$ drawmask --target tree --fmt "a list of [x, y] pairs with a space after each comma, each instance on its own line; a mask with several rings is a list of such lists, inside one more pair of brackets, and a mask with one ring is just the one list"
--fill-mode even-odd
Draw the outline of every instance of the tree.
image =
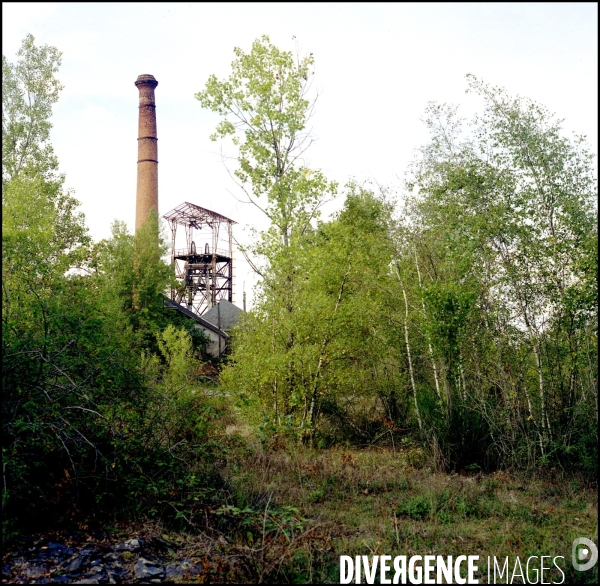
[[49, 141], [51, 125], [50, 120], [53, 106], [56, 102], [62, 86], [55, 76], [61, 63], [61, 54], [56, 48], [45, 45], [39, 47], [34, 44], [35, 38], [29, 33], [23, 41], [17, 55], [20, 59], [15, 63], [10, 63], [3, 54], [2, 71], [3, 82], [2, 87], [2, 177], [3, 185], [24, 171], [34, 169], [48, 180], [58, 170], [58, 163]]
[[[541, 457], [544, 461], [584, 440], [574, 438], [573, 430], [582, 420], [578, 405], [585, 402], [597, 419], [595, 374], [584, 363], [595, 358], [595, 336], [588, 327], [598, 311], [591, 302], [596, 294], [589, 278], [593, 255], [588, 247], [596, 233], [595, 180], [591, 155], [582, 136], [569, 140], [562, 135], [560, 123], [540, 105], [521, 97], [511, 98], [504, 89], [492, 87], [468, 75], [469, 89], [484, 98], [485, 112], [473, 121], [474, 132], [465, 135], [455, 109], [431, 104], [427, 121], [433, 137], [414, 169], [410, 185], [416, 192], [410, 212], [416, 258], [424, 270], [424, 332], [429, 331], [443, 373], [451, 373], [448, 383], [460, 392], [466, 411], [482, 415], [478, 425], [488, 428], [487, 437], [477, 443], [506, 454], [526, 453], [528, 458]], [[407, 267], [412, 253], [404, 252]]]
[[164, 304], [165, 293], [173, 284], [175, 278], [171, 266], [162, 260], [167, 248], [156, 210], [150, 214], [147, 222], [131, 236], [123, 222], [115, 221], [112, 227], [112, 237], [95, 244], [93, 256], [94, 282], [103, 295], [104, 302], [114, 307], [114, 311], [119, 313], [121, 322], [129, 326], [135, 339], [135, 349], [159, 353], [156, 336], [170, 325], [185, 328], [193, 340], [195, 349], [200, 352], [209, 340], [194, 324], [190, 319], [174, 311], [165, 311]]
[[204, 416], [205, 407], [187, 394], [182, 384], [194, 380], [193, 368], [187, 377], [182, 373], [196, 361], [191, 357], [192, 331], [198, 344], [205, 339], [196, 328], [178, 328], [186, 319], [163, 309], [163, 294], [173, 273], [161, 257], [161, 246], [157, 247], [158, 218], [156, 213], [133, 238], [118, 222], [111, 239], [92, 246], [77, 200], [64, 187], [48, 139], [49, 119], [60, 83], [52, 77], [60, 54], [52, 47], [36, 48], [30, 35], [25, 39], [17, 65], [3, 60], [3, 126], [7, 148], [3, 150], [2, 231], [2, 357], [3, 535], [32, 522], [38, 531], [46, 514], [79, 517], [92, 507], [105, 504], [109, 510], [152, 507], [186, 477], [192, 483], [210, 449], [203, 442], [211, 427]]
[[390, 227], [391, 205], [376, 197], [368, 187], [349, 184], [344, 207], [332, 220], [320, 223], [305, 242], [296, 258], [297, 292], [293, 311], [267, 289], [259, 298], [254, 311], [246, 316], [236, 334], [231, 362], [222, 373], [223, 384], [248, 398], [258, 400], [261, 414], [280, 425], [291, 425], [304, 441], [312, 441], [320, 435], [324, 443], [341, 439], [344, 429], [354, 426], [353, 435], [358, 428], [352, 421], [362, 417], [360, 411], [365, 401], [373, 405], [380, 398], [393, 419], [400, 416], [402, 399], [396, 390], [404, 384], [402, 370], [390, 340], [396, 328], [389, 320], [389, 290], [393, 285], [388, 268], [391, 260]]
[[[229, 78], [222, 81], [211, 75], [204, 90], [196, 96], [204, 107], [211, 109], [223, 117], [211, 139], [230, 137], [238, 150], [237, 166], [233, 174], [249, 201], [265, 213], [271, 223], [270, 228], [262, 232], [254, 245], [243, 250], [245, 254], [252, 253], [251, 265], [262, 277], [258, 295], [264, 311], [274, 311], [268, 308], [280, 307], [283, 312], [277, 319], [293, 320], [300, 301], [302, 285], [299, 267], [306, 252], [305, 247], [311, 238], [314, 224], [324, 199], [335, 194], [336, 184], [327, 181], [321, 171], [309, 169], [301, 158], [312, 141], [306, 127], [314, 105], [308, 98], [314, 60], [312, 55], [301, 58], [275, 47], [266, 35], [253, 42], [250, 53], [245, 53], [239, 48], [233, 49], [236, 56]], [[298, 383], [295, 373], [295, 347], [298, 341], [293, 328], [288, 328], [285, 343], [288, 375], [281, 382], [287, 390], [286, 396], [295, 396], [294, 388]]]
[[307, 230], [310, 222], [315, 218], [325, 195], [335, 193], [335, 184], [327, 181], [321, 171], [308, 169], [301, 159], [312, 141], [306, 126], [314, 106], [307, 98], [313, 74], [314, 59], [311, 53], [308, 57], [296, 57], [290, 52], [280, 50], [271, 43], [267, 35], [254, 42], [250, 53], [245, 53], [239, 48], [233, 49], [237, 59], [232, 63], [232, 72], [228, 79], [220, 81], [213, 74], [207, 82], [205, 89], [195, 95], [203, 107], [210, 109], [224, 118], [217, 128], [211, 139], [230, 137], [239, 150], [238, 167], [233, 173], [249, 200], [266, 214], [276, 230], [275, 238], [286, 248]]

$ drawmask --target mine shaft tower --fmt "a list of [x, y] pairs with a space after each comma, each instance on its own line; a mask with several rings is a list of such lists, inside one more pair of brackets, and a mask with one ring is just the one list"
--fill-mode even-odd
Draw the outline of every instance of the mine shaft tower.
[[[175, 270], [175, 275], [180, 284], [171, 290], [171, 299], [184, 306], [198, 315], [202, 315], [222, 299], [233, 302], [233, 240], [232, 227], [236, 222], [224, 216], [191, 203], [185, 202], [163, 216], [168, 221], [172, 234], [171, 260]], [[178, 227], [182, 227], [185, 235], [185, 248], [176, 248], [178, 242], [176, 238]]]

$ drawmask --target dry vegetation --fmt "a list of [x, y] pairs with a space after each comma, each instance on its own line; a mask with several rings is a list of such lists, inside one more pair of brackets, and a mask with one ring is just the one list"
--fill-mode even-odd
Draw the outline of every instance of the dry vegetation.
[[[339, 581], [339, 555], [480, 555], [480, 578], [485, 581], [487, 573], [487, 556], [522, 558], [538, 555], [565, 556], [562, 566], [568, 581], [596, 581], [597, 573], [575, 574], [570, 563], [571, 541], [578, 536], [597, 536], [597, 492], [595, 486], [555, 469], [543, 473], [513, 474], [501, 471], [490, 474], [472, 472], [445, 474], [431, 468], [426, 453], [405, 441], [395, 448], [313, 450], [276, 440], [261, 443], [247, 430], [230, 426], [229, 435], [245, 435], [222, 472], [227, 481], [232, 506], [221, 508], [212, 519], [222, 519], [224, 535], [217, 553], [213, 538], [210, 557], [215, 572], [220, 563], [220, 574], [243, 581], [334, 582]], [[198, 554], [209, 546], [206, 540], [195, 545]]]

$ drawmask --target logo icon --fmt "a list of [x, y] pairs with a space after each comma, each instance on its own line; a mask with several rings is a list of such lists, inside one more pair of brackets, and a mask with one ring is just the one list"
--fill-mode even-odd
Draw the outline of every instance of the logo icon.
[[572, 563], [575, 570], [580, 571], [586, 571], [592, 568], [597, 563], [598, 557], [598, 551], [597, 547], [593, 541], [583, 537], [581, 537], [574, 540], [572, 546]]

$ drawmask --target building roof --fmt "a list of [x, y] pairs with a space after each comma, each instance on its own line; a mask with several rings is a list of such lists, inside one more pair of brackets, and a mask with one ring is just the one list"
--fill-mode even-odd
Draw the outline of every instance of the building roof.
[[185, 225], [191, 225], [198, 229], [204, 224], [212, 225], [212, 222], [217, 221], [227, 222], [231, 224], [238, 223], [216, 212], [209, 210], [188, 202], [184, 202], [172, 210], [168, 212], [163, 216], [166, 220]]
[[220, 329], [226, 331], [230, 331], [232, 327], [236, 324], [243, 310], [234, 305], [230, 302], [226, 300], [222, 300], [202, 315], [203, 319], [218, 327], [220, 324]]
[[205, 315], [199, 316], [190, 310], [176, 302], [166, 297], [164, 299], [164, 306], [168, 309], [174, 309], [194, 320], [200, 325], [207, 328], [228, 339], [229, 336], [223, 328], [219, 329], [215, 324], [205, 318]]

